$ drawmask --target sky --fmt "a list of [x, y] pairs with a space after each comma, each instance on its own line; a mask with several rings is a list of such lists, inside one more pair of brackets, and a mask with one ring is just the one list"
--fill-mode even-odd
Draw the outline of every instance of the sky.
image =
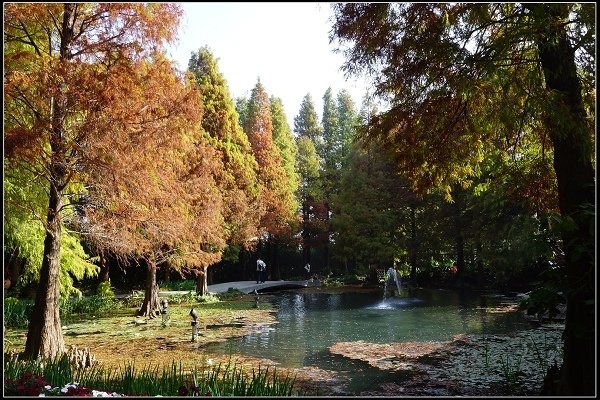
[[248, 97], [259, 78], [269, 95], [281, 98], [291, 128], [294, 129], [293, 120], [298, 113], [304, 96], [310, 93], [320, 120], [322, 113], [322, 97], [329, 86], [335, 95], [342, 89], [349, 90], [358, 112], [366, 87], [365, 80], [358, 78], [346, 78], [340, 68], [344, 61], [343, 54], [334, 53], [335, 44], [329, 44], [329, 32], [333, 26], [330, 3], [310, 3], [180, 3], [184, 12], [179, 31], [178, 43], [168, 49], [169, 56], [178, 63], [181, 69], [187, 69], [191, 53], [207, 45], [218, 62], [219, 70], [227, 81], [232, 98]]

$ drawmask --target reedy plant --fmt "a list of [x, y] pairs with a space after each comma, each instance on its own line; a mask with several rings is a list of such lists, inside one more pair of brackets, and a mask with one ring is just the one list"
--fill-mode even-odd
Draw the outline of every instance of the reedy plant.
[[[556, 350], [556, 345], [549, 343], [546, 336], [544, 335], [543, 345], [538, 344], [532, 337], [530, 340], [530, 344], [529, 348], [533, 349], [534, 358], [537, 364], [541, 371], [546, 371], [553, 363], [557, 361], [555, 357], [551, 353], [552, 350]], [[556, 353], [560, 354], [561, 349]], [[562, 359], [562, 355], [560, 358]]]
[[523, 354], [521, 354], [513, 365], [510, 359], [509, 355], [502, 357], [501, 356], [502, 372], [506, 382], [510, 387], [514, 387], [519, 381], [519, 376], [523, 374], [521, 367], [522, 362], [523, 358]]
[[192, 377], [194, 386], [200, 394], [209, 393], [213, 396], [292, 396], [295, 380], [288, 375], [282, 378], [274, 369], [270, 380], [268, 367], [264, 370], [259, 366], [258, 370], [252, 370], [251, 376], [246, 375], [243, 370], [239, 365], [234, 363], [232, 368], [231, 360], [224, 368], [221, 374], [222, 364], [218, 364], [209, 371], [203, 371], [200, 376], [195, 369]]
[[134, 363], [129, 363], [118, 369], [107, 369], [100, 365], [96, 365], [83, 369], [74, 369], [66, 355], [52, 359], [18, 360], [17, 356], [5, 357], [4, 368], [4, 380], [20, 378], [27, 370], [35, 375], [43, 376], [50, 385], [60, 387], [71, 382], [77, 382], [82, 386], [108, 392], [115, 392], [126, 395], [173, 396], [180, 394], [181, 388], [193, 387], [193, 391], [185, 390], [185, 393], [218, 396], [292, 396], [295, 380], [288, 375], [281, 377], [275, 369], [270, 375], [268, 368], [264, 369], [252, 370], [251, 374], [246, 374], [240, 366], [231, 362], [224, 366], [220, 364], [200, 371], [195, 367], [190, 371], [183, 368], [182, 364], [174, 361], [161, 369], [157, 366], [147, 365], [138, 370]]
[[5, 327], [14, 328], [26, 328], [28, 324], [29, 316], [31, 313], [33, 306], [33, 302], [30, 300], [24, 300], [11, 297], [5, 299], [3, 308], [4, 310], [4, 323]]

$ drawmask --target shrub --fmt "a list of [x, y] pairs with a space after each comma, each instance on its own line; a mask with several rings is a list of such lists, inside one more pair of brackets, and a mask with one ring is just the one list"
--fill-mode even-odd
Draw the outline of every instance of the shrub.
[[219, 297], [209, 293], [209, 294], [197, 297], [197, 301], [200, 303], [210, 304], [217, 303], [220, 301]]
[[170, 304], [171, 303], [177, 304], [186, 303], [196, 302], [198, 300], [198, 296], [196, 295], [195, 291], [190, 291], [184, 294], [176, 294], [169, 296], [168, 300]]
[[114, 298], [115, 294], [112, 288], [111, 287], [110, 282], [106, 281], [102, 281], [104, 282], [100, 282], [97, 288], [96, 294], [101, 297], [107, 297]]
[[[120, 303], [124, 306], [130, 308], [140, 308], [144, 299], [144, 295], [143, 292], [139, 292], [133, 291], [131, 294], [121, 299]], [[171, 299], [168, 300], [171, 301]]]
[[180, 281], [164, 282], [160, 282], [159, 285], [162, 290], [177, 291], [196, 291], [196, 281], [192, 279], [187, 280]]
[[61, 317], [74, 314], [92, 316], [106, 313], [111, 311], [118, 307], [119, 303], [112, 297], [108, 297], [97, 295], [85, 297], [69, 297], [61, 300], [60, 309], [61, 313]]
[[223, 300], [231, 299], [235, 299], [240, 297], [244, 295], [244, 293], [237, 289], [233, 288], [229, 288], [226, 293], [224, 292], [217, 294], [218, 299]]
[[27, 328], [29, 317], [33, 308], [33, 302], [30, 300], [24, 300], [11, 297], [7, 297], [4, 302], [4, 326], [11, 328]]

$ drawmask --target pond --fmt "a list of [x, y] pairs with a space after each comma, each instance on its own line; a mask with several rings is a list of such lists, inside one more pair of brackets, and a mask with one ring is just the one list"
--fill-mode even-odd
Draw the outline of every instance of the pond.
[[[532, 324], [513, 308], [517, 300], [499, 296], [484, 296], [473, 293], [444, 290], [403, 289], [399, 297], [383, 298], [382, 290], [328, 291], [324, 288], [311, 288], [261, 296], [261, 301], [272, 301], [277, 310], [277, 324], [260, 326], [253, 332], [241, 338], [231, 339], [227, 342], [209, 345], [205, 350], [222, 353], [239, 354], [270, 359], [285, 368], [317, 367], [324, 370], [336, 371], [346, 376], [350, 382], [347, 389], [350, 393], [358, 393], [373, 387], [386, 378], [385, 373], [374, 368], [365, 368], [365, 365], [330, 353], [328, 349], [335, 343], [361, 341], [373, 343], [449, 341], [457, 334], [508, 334], [532, 328]], [[493, 312], [504, 305], [505, 312]]]

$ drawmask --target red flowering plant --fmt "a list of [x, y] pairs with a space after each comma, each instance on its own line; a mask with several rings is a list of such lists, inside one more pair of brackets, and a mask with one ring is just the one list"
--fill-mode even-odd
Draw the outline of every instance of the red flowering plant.
[[[199, 388], [192, 384], [189, 389], [185, 386], [183, 385], [179, 387], [178, 391], [178, 395], [182, 397], [188, 396], [201, 396]], [[202, 396], [212, 396], [209, 390]]]
[[60, 391], [60, 395], [65, 396], [75, 396], [79, 397], [86, 396], [92, 396], [92, 390], [79, 385], [77, 382], [73, 382], [64, 386]]
[[44, 377], [38, 375], [34, 375], [31, 371], [26, 371], [17, 379], [5, 378], [5, 395], [20, 396], [47, 396], [100, 397], [107, 397], [122, 396], [116, 393], [109, 393], [92, 390], [80, 385], [76, 382], [66, 384], [63, 388], [53, 387], [46, 381]]
[[49, 386], [44, 377], [35, 375], [30, 371], [26, 371], [17, 379], [5, 379], [5, 394], [8, 395], [31, 396], [38, 396], [45, 391], [46, 387]]

